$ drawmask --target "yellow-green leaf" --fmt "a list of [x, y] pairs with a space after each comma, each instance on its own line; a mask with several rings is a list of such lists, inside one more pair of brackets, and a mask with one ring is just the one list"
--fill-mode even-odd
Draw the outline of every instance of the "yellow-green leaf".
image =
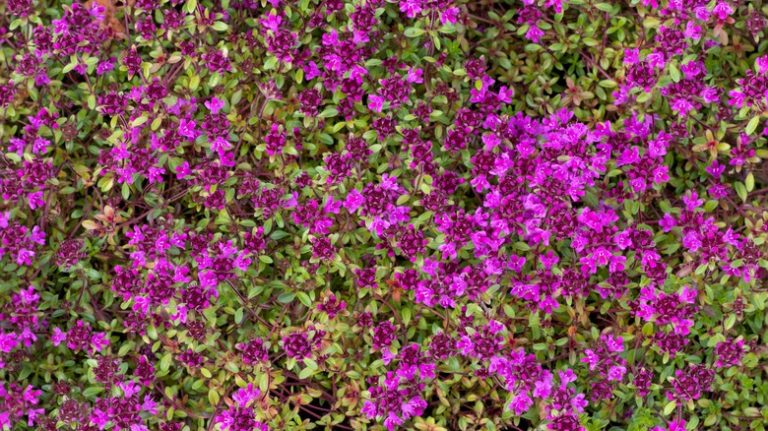
[[212, 388], [209, 391], [208, 396], [209, 402], [210, 400], [211, 405], [217, 406], [220, 400], [220, 396], [217, 391], [216, 389]]
[[751, 135], [756, 130], [758, 126], [760, 121], [760, 117], [758, 116], [754, 116], [749, 122], [745, 128], [745, 132], [747, 135]]
[[754, 175], [750, 172], [745, 179], [745, 183], [746, 191], [751, 193], [754, 189], [755, 184]]

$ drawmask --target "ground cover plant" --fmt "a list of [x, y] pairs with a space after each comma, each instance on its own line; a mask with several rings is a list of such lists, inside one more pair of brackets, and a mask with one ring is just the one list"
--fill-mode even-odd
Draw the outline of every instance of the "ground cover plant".
[[4, 430], [417, 430], [421, 431], [488, 430], [764, 430], [768, 420], [767, 275], [768, 201], [768, 79], [767, 8], [762, 1], [570, 0], [4, 0], [0, 6], [0, 427]]

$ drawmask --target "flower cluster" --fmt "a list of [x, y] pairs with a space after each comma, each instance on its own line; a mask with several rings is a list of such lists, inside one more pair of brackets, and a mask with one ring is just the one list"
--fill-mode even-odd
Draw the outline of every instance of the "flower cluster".
[[0, 426], [3, 430], [258, 431], [304, 429], [419, 431], [526, 429], [573, 431], [608, 429], [675, 431], [700, 429], [761, 430], [768, 421], [766, 321], [768, 262], [768, 109], [767, 9], [760, 2], [651, 0], [588, 2], [580, 0], [129, 0], [9, 0], [0, 4]]

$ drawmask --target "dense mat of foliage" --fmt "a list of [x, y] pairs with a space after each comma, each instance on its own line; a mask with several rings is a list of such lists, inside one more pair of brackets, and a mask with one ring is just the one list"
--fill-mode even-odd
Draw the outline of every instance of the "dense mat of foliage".
[[105, 0], [5, 0], [0, 9], [0, 427], [5, 430], [386, 430], [764, 430], [768, 419], [768, 286], [768, 173], [765, 119], [768, 115], [768, 21], [762, 1], [568, 0]]

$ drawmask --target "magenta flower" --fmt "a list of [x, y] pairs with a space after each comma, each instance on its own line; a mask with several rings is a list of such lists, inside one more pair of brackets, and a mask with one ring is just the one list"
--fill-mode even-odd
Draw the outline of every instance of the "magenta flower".
[[383, 108], [384, 100], [385, 99], [380, 96], [376, 95], [369, 95], [368, 98], [368, 107], [373, 111], [378, 113], [382, 112]]

